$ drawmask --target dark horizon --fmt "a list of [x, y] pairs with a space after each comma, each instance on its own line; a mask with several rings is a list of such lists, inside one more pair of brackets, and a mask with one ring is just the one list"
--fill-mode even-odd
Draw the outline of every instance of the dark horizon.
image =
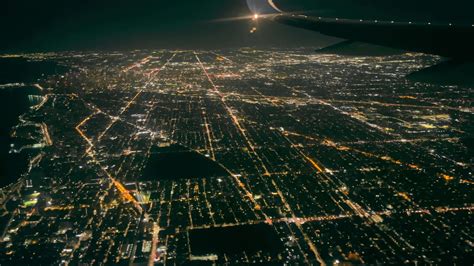
[[222, 19], [251, 15], [244, 1], [235, 0], [227, 1], [210, 0], [203, 3], [185, 0], [177, 1], [163, 1], [137, 0], [132, 3], [123, 0], [115, 1], [70, 1], [66, 2], [51, 0], [39, 3], [21, 0], [7, 2], [4, 14], [0, 19], [4, 40], [0, 45], [0, 52], [46, 52], [50, 51], [105, 50], [162, 49], [208, 49], [231, 48], [248, 46], [255, 47], [263, 47], [272, 46], [281, 47], [320, 46], [328, 43], [331, 39], [320, 35], [269, 22], [259, 22], [257, 33], [251, 34], [250, 29], [254, 26], [250, 20], [220, 21]]
[[[245, 0], [209, 0], [203, 1], [181, 0], [168, 1], [162, 0], [137, 0], [133, 1], [121, 0], [73, 0], [69, 1], [51, 0], [40, 1], [20, 0], [6, 0], [0, 20], [2, 39], [0, 46], [0, 53], [17, 52], [100, 50], [169, 49], [212, 49], [246, 47], [296, 47], [305, 46], [320, 47], [337, 40], [319, 34], [266, 21], [260, 21], [256, 32], [252, 35], [250, 31], [255, 25], [250, 19], [232, 20], [227, 19], [251, 15]], [[441, 1], [420, 0], [413, 3], [408, 0], [341, 0], [337, 1], [319, 0], [273, 0], [286, 11], [302, 11], [315, 16], [363, 19], [455, 23], [470, 24], [474, 22], [471, 10], [474, 4], [467, 0], [454, 0], [447, 4]]]

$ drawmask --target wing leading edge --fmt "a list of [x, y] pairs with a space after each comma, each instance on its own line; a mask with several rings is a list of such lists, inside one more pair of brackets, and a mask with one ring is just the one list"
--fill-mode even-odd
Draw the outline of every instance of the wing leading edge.
[[327, 35], [355, 41], [364, 42], [393, 48], [438, 55], [447, 57], [474, 60], [474, 26], [441, 25], [428, 23], [424, 24], [407, 22], [406, 23], [375, 21], [351, 20], [339, 19], [317, 18], [300, 15], [278, 14], [280, 15], [273, 16], [273, 20], [285, 24], [318, 32]]
[[368, 43], [397, 49], [438, 55], [451, 58], [474, 61], [474, 25], [467, 25], [419, 23], [386, 21], [335, 19], [308, 16], [289, 13], [284, 12], [277, 6], [273, 0], [246, 0], [251, 11], [255, 14], [263, 15], [277, 22], [296, 27], [318, 32], [322, 34], [349, 40]]

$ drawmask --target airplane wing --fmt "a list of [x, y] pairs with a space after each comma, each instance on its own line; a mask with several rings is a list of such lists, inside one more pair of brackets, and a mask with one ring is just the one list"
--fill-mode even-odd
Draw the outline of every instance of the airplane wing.
[[344, 39], [411, 51], [438, 55], [446, 57], [467, 60], [474, 60], [474, 25], [437, 24], [425, 23], [399, 22], [394, 21], [358, 20], [317, 17], [285, 12], [275, 5], [274, 0], [247, 0], [250, 10], [255, 14], [260, 14], [277, 22], [296, 27], [318, 32], [325, 35], [332, 36]]

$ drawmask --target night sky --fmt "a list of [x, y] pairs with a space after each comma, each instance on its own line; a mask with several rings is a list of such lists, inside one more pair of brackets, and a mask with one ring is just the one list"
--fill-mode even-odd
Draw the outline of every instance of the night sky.
[[[331, 39], [315, 33], [267, 22], [261, 22], [257, 34], [250, 34], [251, 22], [245, 20], [226, 22], [216, 22], [216, 20], [249, 15], [249, 11], [244, 0], [42, 0], [3, 0], [0, 15], [0, 31], [2, 35], [0, 45], [0, 52], [13, 51], [97, 50], [107, 49], [111, 50], [145, 48], [181, 48], [202, 49], [225, 48], [248, 46], [268, 47], [301, 46], [321, 46], [329, 43]], [[449, 1], [427, 0], [273, 0], [285, 8], [292, 5], [299, 9], [308, 10], [319, 16], [389, 20], [406, 20], [454, 22], [461, 21], [474, 24], [473, 14], [474, 0], [453, 0]]]
[[315, 46], [326, 43], [327, 39], [317, 34], [272, 23], [261, 23], [257, 34], [248, 33], [252, 26], [250, 21], [215, 22], [220, 19], [250, 15], [244, 0], [174, 0], [170, 1], [156, 0], [79, 0], [7, 0], [7, 4], [2, 8], [1, 23], [2, 40], [0, 46], [0, 51], [34, 51], [124, 49], [147, 48], [183, 48], [202, 49], [225, 48], [248, 46]]

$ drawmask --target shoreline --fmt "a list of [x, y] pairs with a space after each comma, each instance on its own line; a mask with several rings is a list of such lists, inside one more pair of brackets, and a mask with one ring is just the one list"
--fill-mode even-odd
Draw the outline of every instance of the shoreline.
[[21, 118], [27, 113], [34, 110], [38, 110], [36, 107], [40, 105], [43, 101], [38, 104], [31, 100], [32, 96], [38, 96], [44, 98], [46, 97], [36, 86], [22, 83], [14, 83], [21, 86], [14, 86], [13, 85], [7, 87], [0, 85], [0, 102], [3, 114], [0, 120], [0, 130], [1, 134], [0, 139], [0, 189], [15, 185], [27, 171], [29, 163], [30, 155], [28, 151], [23, 151], [24, 147], [20, 148], [20, 152], [16, 153], [12, 151], [18, 143], [18, 137], [14, 135], [15, 128], [19, 127], [26, 122]]

